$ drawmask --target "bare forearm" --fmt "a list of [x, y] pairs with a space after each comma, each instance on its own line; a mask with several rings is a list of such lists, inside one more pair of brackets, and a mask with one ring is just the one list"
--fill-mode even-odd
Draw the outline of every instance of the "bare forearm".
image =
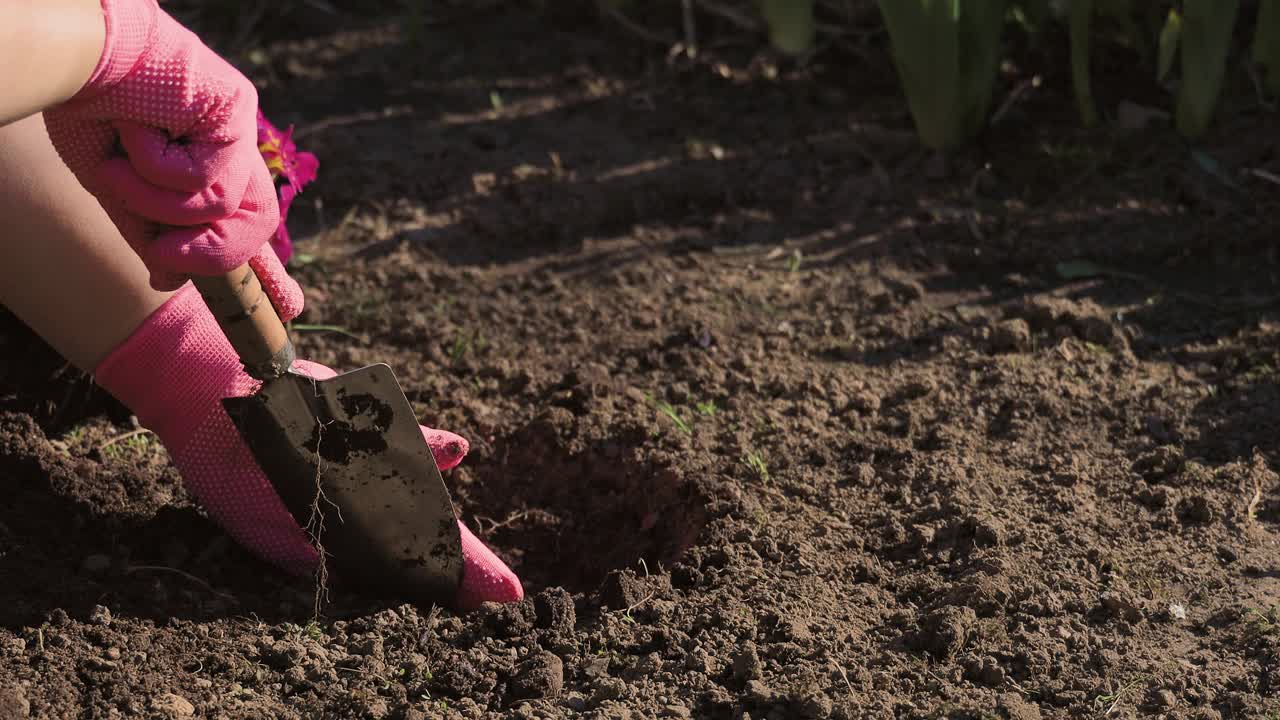
[[0, 126], [30, 115], [71, 98], [90, 77], [102, 53], [105, 33], [103, 14], [99, 0], [0, 0]]

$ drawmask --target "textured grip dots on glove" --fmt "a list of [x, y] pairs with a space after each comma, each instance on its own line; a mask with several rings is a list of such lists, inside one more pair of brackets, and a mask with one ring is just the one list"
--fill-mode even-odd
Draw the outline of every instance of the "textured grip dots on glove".
[[107, 36], [102, 57], [90, 80], [72, 99], [43, 113], [49, 135], [60, 156], [80, 181], [99, 200], [121, 232], [152, 272], [155, 288], [176, 289], [175, 281], [194, 274], [220, 274], [241, 265], [274, 237], [280, 221], [278, 199], [269, 172], [257, 146], [257, 91], [247, 78], [156, 5], [155, 0], [103, 0]]

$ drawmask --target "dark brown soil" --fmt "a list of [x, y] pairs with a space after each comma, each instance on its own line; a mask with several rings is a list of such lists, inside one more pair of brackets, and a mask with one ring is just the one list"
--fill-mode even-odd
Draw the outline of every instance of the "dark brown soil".
[[[1023, 52], [1025, 65], [1003, 77], [996, 102], [1033, 73], [1045, 75], [972, 149], [943, 165], [918, 150], [878, 34], [774, 75], [755, 38], [702, 17], [710, 51], [693, 63], [590, 15], [442, 6], [413, 32], [391, 21], [318, 13], [239, 57], [276, 121], [298, 123], [300, 144], [321, 156], [321, 174], [291, 216], [310, 303], [303, 320], [348, 331], [301, 333], [303, 355], [345, 370], [379, 360], [395, 367], [425, 423], [466, 434], [474, 450], [448, 479], [465, 520], [525, 579], [528, 601], [467, 615], [337, 594], [317, 619], [308, 582], [281, 577], [228, 542], [188, 501], [162, 449], [122, 411], [9, 318], [0, 337], [0, 718], [352, 718], [499, 717], [686, 718], [1270, 717], [1280, 713], [1280, 306], [1276, 237], [1280, 187], [1252, 170], [1280, 173], [1277, 120], [1237, 77], [1212, 136], [1193, 151], [1163, 124], [1144, 131], [1079, 130], [1067, 95], [1060, 37]], [[1098, 92], [1103, 105], [1166, 102], [1146, 89], [1147, 70], [1118, 57]]]

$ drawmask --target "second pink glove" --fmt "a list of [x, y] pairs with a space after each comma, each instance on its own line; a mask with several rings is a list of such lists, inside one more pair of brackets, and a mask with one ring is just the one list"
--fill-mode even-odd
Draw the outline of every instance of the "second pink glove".
[[152, 286], [164, 290], [176, 289], [189, 274], [219, 275], [258, 255], [279, 226], [279, 207], [271, 178], [257, 147], [257, 92], [250, 81], [150, 0], [102, 0], [106, 30], [104, 50], [95, 72], [74, 98], [44, 113], [47, 130], [62, 159], [102, 205], [152, 273]]

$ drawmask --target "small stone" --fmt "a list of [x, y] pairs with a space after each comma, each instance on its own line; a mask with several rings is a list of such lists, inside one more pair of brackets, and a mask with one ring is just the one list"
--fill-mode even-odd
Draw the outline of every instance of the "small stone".
[[195, 713], [195, 708], [189, 701], [178, 695], [171, 693], [166, 693], [156, 697], [152, 701], [152, 709], [163, 717], [170, 718], [186, 718], [193, 717]]
[[682, 704], [667, 704], [662, 709], [660, 715], [664, 717], [685, 718], [691, 718], [691, 712], [689, 708]]
[[91, 574], [101, 574], [106, 572], [111, 566], [112, 562], [109, 556], [101, 554], [92, 554], [85, 557], [82, 563], [82, 569]]
[[1185, 620], [1187, 617], [1187, 612], [1185, 606], [1176, 602], [1169, 605], [1169, 614], [1172, 619], [1177, 620]]
[[118, 647], [110, 647], [105, 650], [104, 654], [107, 659], [113, 661], [121, 659], [122, 653]]

